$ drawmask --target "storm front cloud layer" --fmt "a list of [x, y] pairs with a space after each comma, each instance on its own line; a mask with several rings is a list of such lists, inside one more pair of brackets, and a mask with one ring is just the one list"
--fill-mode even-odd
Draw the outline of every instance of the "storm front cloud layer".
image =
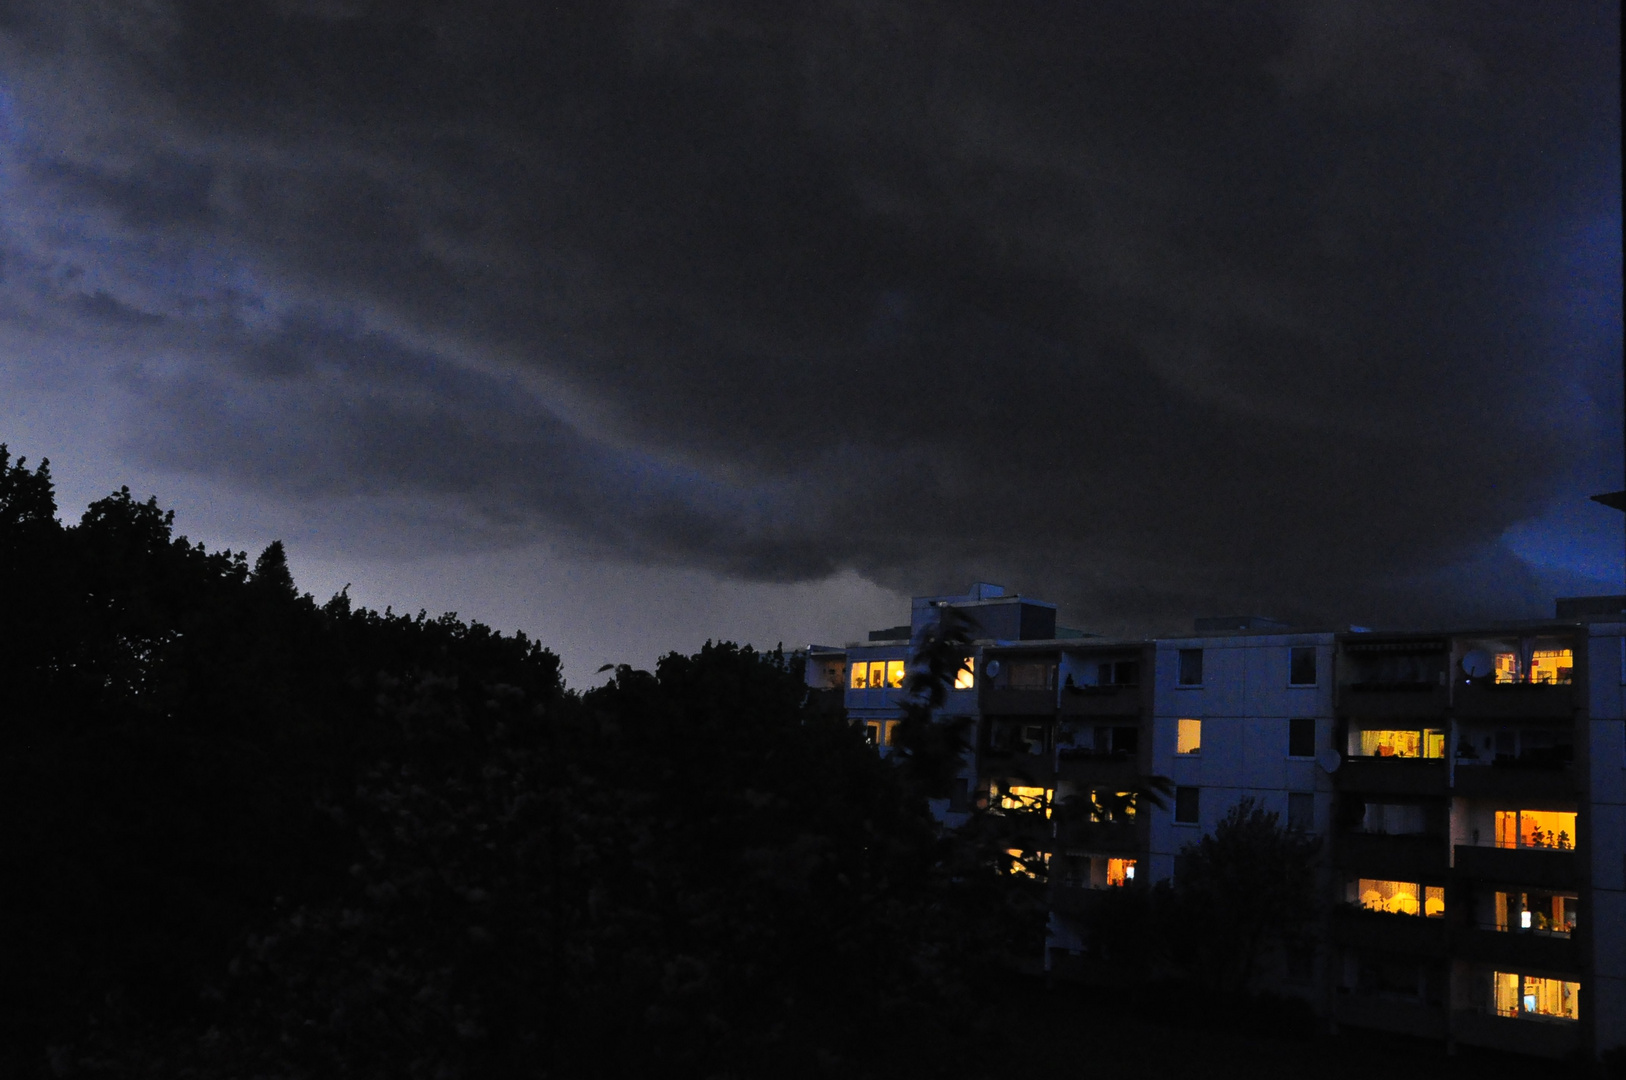
[[329, 516], [323, 542], [335, 550], [486, 551], [543, 540], [584, 557], [701, 569], [726, 578], [799, 583], [847, 571], [908, 594], [1007, 579], [1096, 628], [1148, 626], [1231, 609], [1318, 620], [1390, 621], [1484, 612], [1530, 613], [1530, 571], [1501, 544], [1509, 526], [1619, 482], [1621, 341], [1618, 5], [1500, 3], [1112, 4], [884, 2], [363, 3], [0, 0], [0, 318], [14, 362], [117, 391], [111, 441], [129, 461]]

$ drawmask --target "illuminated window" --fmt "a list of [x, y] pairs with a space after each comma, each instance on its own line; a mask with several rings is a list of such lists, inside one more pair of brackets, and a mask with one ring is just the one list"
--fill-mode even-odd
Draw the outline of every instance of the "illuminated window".
[[1006, 853], [1010, 860], [1009, 871], [1013, 875], [1018, 874], [1035, 879], [1048, 869], [1049, 853], [1027, 851], [1017, 848], [1007, 848]]
[[1517, 658], [1517, 654], [1512, 652], [1503, 652], [1494, 654], [1495, 683], [1514, 683], [1520, 681]]
[[956, 673], [953, 685], [954, 690], [966, 690], [973, 689], [975, 685], [974, 672], [975, 657], [964, 660], [964, 666]]
[[1202, 720], [1192, 718], [1182, 718], [1177, 721], [1177, 753], [1182, 755], [1200, 753], [1201, 745]]
[[849, 687], [854, 690], [867, 689], [867, 665], [861, 662], [853, 664], [851, 668]]
[[1577, 814], [1573, 812], [1518, 810], [1516, 811], [1495, 811], [1496, 846], [1504, 848], [1541, 848], [1571, 850], [1575, 846]]
[[1359, 879], [1356, 885], [1357, 901], [1367, 910], [1394, 914], [1421, 915], [1428, 917], [1443, 917], [1445, 909], [1443, 886], [1426, 886], [1421, 888], [1415, 882], [1401, 882], [1377, 879]]
[[1122, 887], [1134, 878], [1135, 874], [1136, 860], [1119, 858], [1108, 858], [1107, 863], [1106, 879], [1108, 887]]
[[1005, 788], [999, 799], [999, 807], [1003, 810], [1022, 810], [1031, 811], [1042, 810], [1045, 816], [1049, 818], [1051, 811], [1051, 792], [1043, 787], [1012, 786]]
[[1516, 893], [1495, 892], [1495, 929], [1505, 932], [1529, 932], [1537, 935], [1568, 937], [1574, 933], [1579, 921], [1579, 900], [1576, 895], [1536, 891]]
[[1496, 1014], [1507, 1017], [1522, 1017], [1527, 1016], [1566, 1020], [1578, 1020], [1579, 982], [1499, 972], [1494, 972], [1492, 977], [1494, 990], [1494, 1005]]
[[1317, 681], [1317, 663], [1316, 648], [1312, 646], [1290, 648], [1289, 671], [1289, 684], [1294, 685], [1315, 685]]
[[865, 740], [872, 746], [879, 746], [882, 734], [882, 726], [880, 722], [876, 721], [872, 721], [865, 724]]
[[883, 724], [883, 740], [882, 744], [889, 747], [894, 745], [895, 731], [899, 721], [885, 721]]
[[1181, 686], [1200, 686], [1203, 682], [1203, 649], [1181, 649], [1178, 655], [1177, 683]]
[[1531, 665], [1531, 681], [1537, 683], [1566, 684], [1572, 682], [1573, 666], [1573, 655], [1570, 649], [1550, 649], [1548, 650], [1537, 650], [1533, 653]]
[[1421, 730], [1366, 730], [1360, 732], [1360, 755], [1367, 757], [1386, 757], [1440, 759], [1445, 757], [1445, 731], [1437, 729]]

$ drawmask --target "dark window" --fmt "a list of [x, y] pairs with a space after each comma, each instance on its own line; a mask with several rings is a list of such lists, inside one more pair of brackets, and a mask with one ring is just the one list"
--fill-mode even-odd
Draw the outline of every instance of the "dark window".
[[1314, 795], [1309, 793], [1290, 793], [1288, 797], [1288, 830], [1296, 832], [1314, 832]]
[[1203, 649], [1183, 649], [1179, 651], [1178, 684], [1184, 686], [1194, 686], [1201, 685], [1203, 681]]
[[1175, 792], [1174, 821], [1178, 823], [1195, 824], [1199, 822], [1199, 795], [1200, 789], [1196, 787], [1177, 787]]
[[1296, 718], [1290, 720], [1288, 755], [1295, 757], [1314, 757], [1316, 753], [1315, 720], [1307, 718], [1302, 719]]
[[1293, 685], [1315, 685], [1317, 681], [1317, 667], [1316, 648], [1312, 646], [1290, 648], [1290, 665], [1289, 682]]
[[1139, 728], [1131, 726], [1124, 726], [1112, 728], [1112, 748], [1115, 753], [1124, 754], [1134, 754], [1138, 749], [1138, 742]]

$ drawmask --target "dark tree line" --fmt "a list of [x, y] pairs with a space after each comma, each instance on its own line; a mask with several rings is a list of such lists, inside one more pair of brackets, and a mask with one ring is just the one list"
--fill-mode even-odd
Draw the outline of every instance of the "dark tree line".
[[0, 821], [8, 870], [0, 887], [0, 938], [8, 974], [0, 983], [0, 1070], [9, 1075], [384, 1077], [942, 1073], [997, 1054], [1001, 1039], [978, 1010], [1012, 956], [1037, 956], [1044, 917], [1035, 882], [1000, 872], [992, 830], [943, 837], [925, 808], [935, 766], [899, 770], [880, 760], [840, 718], [807, 711], [798, 660], [725, 644], [662, 660], [653, 673], [622, 668], [600, 689], [566, 691], [555, 656], [535, 642], [456, 619], [364, 611], [340, 594], [324, 604], [297, 592], [279, 543], [257, 556], [207, 551], [174, 534], [172, 515], [123, 491], [92, 504], [76, 524], [59, 523], [47, 468], [29, 469], [0, 447]]

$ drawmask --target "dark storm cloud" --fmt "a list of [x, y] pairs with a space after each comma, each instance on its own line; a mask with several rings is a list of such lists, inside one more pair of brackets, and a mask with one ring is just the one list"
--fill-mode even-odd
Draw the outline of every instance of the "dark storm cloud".
[[1001, 572], [1104, 623], [1233, 606], [1304, 617], [1394, 617], [1441, 610], [1440, 590], [1493, 579], [1476, 604], [1524, 602], [1492, 548], [1507, 525], [1540, 510], [1555, 481], [1618, 435], [1619, 251], [1619, 216], [1616, 8], [1590, 5], [1541, 16], [1518, 4], [1092, 5], [607, 3], [580, 4], [0, 4], [0, 90], [11, 103], [3, 158], [7, 316], [103, 336], [124, 327], [131, 363], [123, 378], [149, 410], [131, 441], [147, 459], [307, 499], [389, 494], [452, 516], [464, 545], [558, 534], [590, 548], [786, 581], [851, 567], [910, 592]]

